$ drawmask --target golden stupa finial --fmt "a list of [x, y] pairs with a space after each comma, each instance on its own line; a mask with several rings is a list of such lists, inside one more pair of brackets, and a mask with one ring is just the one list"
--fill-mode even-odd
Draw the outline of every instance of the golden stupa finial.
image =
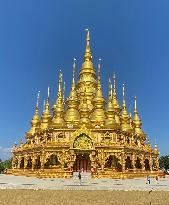
[[101, 79], [100, 72], [101, 64], [100, 66], [101, 60], [102, 59], [99, 59], [98, 66], [98, 89], [101, 89]]
[[116, 76], [114, 72], [113, 77], [114, 86], [113, 89], [113, 93], [116, 97]]
[[37, 99], [36, 106], [38, 109], [40, 95], [40, 91], [38, 91]]
[[72, 84], [72, 88], [75, 89], [75, 80], [76, 66], [76, 58], [74, 58], [73, 63], [73, 73]]
[[84, 57], [85, 62], [86, 61], [90, 61], [92, 58], [90, 48], [90, 34], [89, 29], [84, 29], [87, 31], [86, 40], [86, 49]]
[[122, 91], [123, 101], [123, 109], [126, 109], [125, 94], [125, 88], [123, 83], [122, 87]]
[[110, 100], [112, 101], [113, 94], [112, 89], [112, 83], [110, 78], [109, 76], [108, 87], [108, 91]]
[[155, 141], [154, 146], [154, 150], [158, 152], [158, 146], [156, 142], [156, 136], [154, 140]]
[[44, 99], [43, 108], [43, 113], [45, 111], [45, 107], [46, 103]]
[[50, 96], [50, 87], [48, 85], [48, 95], [47, 97], [49, 100]]
[[131, 107], [131, 103], [129, 103], [129, 106], [128, 111], [129, 109], [129, 114], [130, 118], [132, 118]]
[[137, 97], [135, 95], [134, 100], [134, 112], [137, 112]]
[[57, 95], [58, 99], [62, 100], [63, 102], [62, 89], [62, 73], [60, 68], [59, 73], [59, 78], [58, 87], [58, 91]]
[[66, 86], [66, 82], [64, 80], [63, 85], [63, 101], [65, 104], [65, 96]]

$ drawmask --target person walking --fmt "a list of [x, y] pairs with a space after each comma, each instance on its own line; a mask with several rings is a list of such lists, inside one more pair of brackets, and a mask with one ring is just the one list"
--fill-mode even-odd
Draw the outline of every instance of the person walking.
[[151, 176], [147, 175], [147, 184], [150, 184], [150, 177]]
[[80, 183], [81, 186], [81, 171], [79, 171], [78, 176]]

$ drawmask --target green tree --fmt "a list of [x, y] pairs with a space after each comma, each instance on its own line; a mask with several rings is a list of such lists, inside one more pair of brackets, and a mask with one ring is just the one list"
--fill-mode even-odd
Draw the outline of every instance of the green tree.
[[4, 170], [4, 166], [2, 160], [0, 158], [0, 173]]
[[7, 160], [3, 161], [0, 159], [0, 173], [4, 172], [5, 169], [10, 169], [12, 166], [12, 159]]
[[169, 155], [164, 155], [166, 156], [161, 156], [159, 159], [159, 165], [161, 169], [163, 169], [168, 170], [169, 168]]
[[12, 166], [12, 159], [8, 159], [10, 160], [5, 160], [3, 163], [4, 169], [10, 169]]

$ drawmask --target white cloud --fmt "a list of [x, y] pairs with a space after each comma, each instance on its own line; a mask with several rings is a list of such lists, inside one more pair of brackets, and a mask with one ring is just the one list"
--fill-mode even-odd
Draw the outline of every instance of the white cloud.
[[11, 158], [12, 154], [11, 153], [11, 148], [0, 147], [0, 159], [5, 160]]

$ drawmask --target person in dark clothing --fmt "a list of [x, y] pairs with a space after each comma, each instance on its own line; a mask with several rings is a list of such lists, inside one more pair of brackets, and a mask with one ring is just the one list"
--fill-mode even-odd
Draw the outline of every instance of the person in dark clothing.
[[78, 176], [80, 183], [81, 186], [81, 174], [80, 170]]

